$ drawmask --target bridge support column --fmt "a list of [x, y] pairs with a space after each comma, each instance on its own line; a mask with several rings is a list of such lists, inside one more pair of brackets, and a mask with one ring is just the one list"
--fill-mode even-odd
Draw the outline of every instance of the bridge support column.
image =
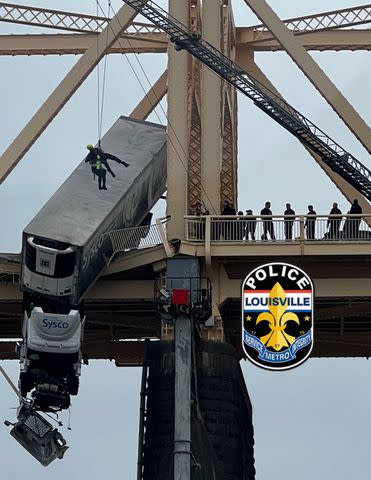
[[[187, 213], [188, 155], [188, 119], [189, 55], [186, 51], [178, 52], [170, 44], [168, 55], [168, 122], [167, 163], [167, 214], [171, 216], [167, 230], [168, 240], [185, 238], [184, 217]], [[188, 27], [189, 25], [189, 0], [169, 0], [169, 13]]]
[[189, 316], [185, 314], [180, 314], [175, 321], [175, 403], [174, 426], [174, 480], [190, 480], [191, 466], [191, 347], [192, 338], [191, 329], [191, 320]]

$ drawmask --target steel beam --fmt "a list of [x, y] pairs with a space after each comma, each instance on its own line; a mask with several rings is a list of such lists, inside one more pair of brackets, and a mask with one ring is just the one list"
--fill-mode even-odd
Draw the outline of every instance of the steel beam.
[[157, 106], [165, 96], [167, 92], [167, 70], [165, 70], [156, 82], [149, 91], [132, 112], [129, 117], [140, 120], [145, 120]]
[[[86, 51], [96, 39], [97, 34], [93, 33], [81, 35], [82, 34], [34, 34], [0, 35], [0, 56], [13, 56], [24, 55], [28, 56], [41, 55], [77, 55], [85, 53]], [[334, 30], [308, 33], [304, 36], [297, 37], [297, 41], [308, 51], [371, 51], [371, 29], [365, 29], [361, 30]], [[114, 54], [139, 53], [166, 53], [168, 46], [166, 35], [162, 33], [134, 33], [124, 35], [109, 48], [107, 53]], [[236, 49], [248, 47], [260, 52], [280, 51], [284, 50], [282, 45], [268, 33], [255, 32], [251, 27], [236, 27]]]
[[125, 5], [119, 11], [106, 28], [98, 35], [96, 40], [65, 77], [12, 143], [3, 154], [0, 159], [0, 182], [3, 182], [20, 160], [59, 112], [103, 57], [111, 46], [120, 36], [122, 32], [132, 21], [136, 14], [133, 9]]
[[[75, 55], [84, 54], [97, 38], [97, 34], [49, 34], [38, 35], [35, 34], [31, 35], [0, 35], [0, 56], [33, 55]], [[122, 36], [106, 52], [112, 54], [141, 53], [166, 53], [168, 44], [165, 34], [134, 34], [130, 35]]]
[[[356, 197], [358, 199], [364, 214], [371, 214], [371, 207], [368, 201], [352, 186], [336, 173], [327, 165], [322, 160], [320, 156], [308, 148], [304, 146], [316, 162], [340, 191], [347, 199], [351, 204]], [[241, 48], [237, 54], [237, 63], [268, 89], [280, 97], [283, 98], [279, 91], [276, 88], [255, 62], [253, 57], [253, 53], [251, 49], [246, 49], [244, 53]], [[371, 219], [366, 219], [367, 223], [371, 224]]]
[[[226, 82], [222, 82], [222, 123], [221, 127], [222, 137], [222, 157], [220, 177], [220, 200], [229, 199], [233, 205], [237, 208], [237, 154], [238, 150], [237, 133], [238, 116], [237, 112], [238, 106], [236, 89]], [[236, 43], [235, 28], [231, 4], [228, 0], [224, 0], [222, 12], [222, 34], [223, 39], [222, 52], [228, 57], [235, 61], [236, 55]]]
[[[201, 138], [201, 175], [203, 202], [209, 210], [211, 214], [219, 214], [221, 206], [221, 182], [220, 177], [222, 161], [222, 113], [223, 104], [221, 100], [222, 96], [222, 81], [220, 77], [216, 75], [202, 64], [201, 71], [201, 123], [202, 127]], [[212, 2], [203, 2], [202, 7], [202, 37], [220, 51], [222, 47], [221, 39], [222, 25], [222, 4], [221, 0], [216, 0]]]
[[[69, 12], [0, 2], [0, 21], [48, 28], [79, 32], [99, 32], [105, 27], [110, 18], [73, 12]], [[371, 22], [371, 4], [367, 4], [349, 8], [313, 14], [305, 16], [290, 18], [283, 21], [287, 27], [298, 35], [305, 34], [312, 31], [317, 31], [342, 28], [352, 26], [366, 24]], [[149, 32], [160, 31], [155, 25], [138, 22], [132, 22], [131, 29], [138, 33], [145, 31]], [[250, 27], [257, 32], [268, 32], [267, 27], [263, 24]], [[224, 0], [224, 7], [231, 7], [228, 2]]]
[[[144, 341], [117, 341], [102, 339], [91, 341], [89, 339], [89, 334], [87, 334], [83, 347], [83, 350], [90, 360], [97, 359], [115, 360], [117, 366], [138, 366], [142, 365], [144, 356]], [[0, 360], [18, 360], [20, 355], [15, 352], [16, 342], [12, 341], [7, 341], [5, 342], [0, 342]]]
[[[287, 19], [283, 21], [287, 28], [293, 31], [297, 35], [305, 34], [308, 32], [342, 28], [352, 26], [370, 23], [371, 21], [371, 4], [365, 4], [367, 5], [356, 6], [344, 9], [337, 10]], [[269, 32], [268, 26], [264, 24], [252, 26], [252, 28], [258, 32]]]
[[[351, 30], [343, 30], [313, 31], [300, 36], [296, 36], [296, 40], [308, 51], [361, 51], [371, 51], [371, 29], [353, 29]], [[266, 51], [280, 51], [284, 50], [283, 46], [268, 32], [260, 32], [253, 29], [253, 27], [236, 27], [237, 48], [246, 47], [250, 47], [257, 51], [265, 52]]]
[[371, 130], [366, 123], [314, 60], [306, 51], [275, 13], [265, 0], [245, 0], [245, 2], [254, 12], [267, 27], [302, 71], [335, 111], [363, 145], [371, 154]]
[[[185, 238], [185, 226], [184, 217], [187, 213], [188, 154], [188, 106], [189, 72], [189, 55], [186, 51], [178, 52], [170, 46], [168, 57], [168, 131], [167, 154], [167, 213], [171, 218], [167, 225], [168, 240]], [[170, 0], [169, 5], [170, 14], [188, 27], [190, 4], [189, 0]]]
[[[187, 203], [188, 213], [193, 213], [196, 203], [202, 201], [201, 160], [201, 135], [202, 129], [200, 112], [201, 108], [201, 63], [195, 58], [192, 55], [189, 59], [189, 74], [188, 103], [188, 176]], [[197, 1], [192, 3], [192, 7], [190, 10], [190, 27], [193, 32], [200, 32], [202, 27], [201, 18], [201, 3]]]
[[[33, 26], [84, 33], [85, 32], [93, 32], [98, 33], [102, 31], [112, 19], [103, 16], [89, 15], [80, 13], [40, 8], [0, 2], [0, 21], [4, 22], [28, 25]], [[162, 32], [156, 25], [139, 22], [132, 22], [130, 25], [130, 30], [136, 33], [149, 32]]]

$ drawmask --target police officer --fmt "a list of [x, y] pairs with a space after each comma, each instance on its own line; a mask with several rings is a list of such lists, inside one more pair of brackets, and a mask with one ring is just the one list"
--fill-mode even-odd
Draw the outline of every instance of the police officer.
[[88, 143], [87, 148], [89, 152], [85, 159], [85, 163], [90, 163], [92, 172], [98, 177], [98, 184], [99, 190], [107, 190], [106, 183], [106, 174], [108, 170], [112, 177], [116, 177], [114, 173], [111, 169], [108, 163], [108, 159], [112, 160], [127, 167], [130, 165], [117, 157], [111, 154], [105, 152], [99, 147], [95, 147]]

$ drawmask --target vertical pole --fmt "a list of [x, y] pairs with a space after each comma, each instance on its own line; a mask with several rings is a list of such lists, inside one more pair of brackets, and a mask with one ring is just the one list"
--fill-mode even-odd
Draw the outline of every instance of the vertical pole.
[[[167, 226], [167, 240], [178, 239], [184, 240], [185, 236], [184, 217], [187, 213], [188, 159], [188, 97], [189, 75], [189, 54], [185, 51], [177, 52], [171, 44], [168, 51], [168, 125], [167, 134], [168, 138], [167, 145], [167, 213], [171, 218]], [[174, 16], [185, 25], [189, 26], [189, 0], [169, 0], [169, 13]]]
[[22, 402], [22, 397], [19, 390], [16, 387], [12, 381], [3, 368], [3, 367], [0, 366], [0, 371], [3, 375], [5, 379], [12, 389], [16, 394], [21, 402]]
[[137, 470], [137, 480], [142, 480], [143, 453], [144, 426], [145, 407], [146, 397], [146, 388], [148, 367], [147, 358], [147, 353], [148, 345], [146, 340], [145, 345], [145, 350], [144, 361], [142, 371], [141, 385], [140, 398], [140, 413], [139, 424], [138, 447]]
[[[201, 167], [201, 178], [203, 193], [203, 200], [205, 205], [212, 215], [219, 215], [221, 206], [220, 191], [220, 177], [222, 162], [222, 126], [221, 122], [222, 116], [222, 80], [216, 75], [203, 65], [201, 69], [201, 156], [202, 160]], [[221, 17], [222, 9], [221, 0], [215, 0], [213, 1], [207, 0], [202, 2], [202, 37], [219, 50], [221, 49], [221, 31], [222, 21]]]
[[174, 434], [174, 480], [190, 480], [191, 464], [191, 340], [191, 321], [188, 315], [184, 314], [180, 314], [175, 321], [175, 411]]

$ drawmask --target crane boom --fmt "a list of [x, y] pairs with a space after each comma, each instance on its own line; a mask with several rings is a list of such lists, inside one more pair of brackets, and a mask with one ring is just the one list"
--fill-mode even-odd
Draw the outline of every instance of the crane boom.
[[176, 50], [184, 49], [254, 102], [254, 104], [297, 138], [302, 143], [318, 154], [327, 165], [369, 200], [371, 200], [371, 171], [307, 118], [285, 101], [267, 88], [252, 76], [198, 35], [189, 31], [186, 27], [153, 1], [139, 0], [123, 0], [131, 7], [169, 35], [170, 39], [175, 45]]

